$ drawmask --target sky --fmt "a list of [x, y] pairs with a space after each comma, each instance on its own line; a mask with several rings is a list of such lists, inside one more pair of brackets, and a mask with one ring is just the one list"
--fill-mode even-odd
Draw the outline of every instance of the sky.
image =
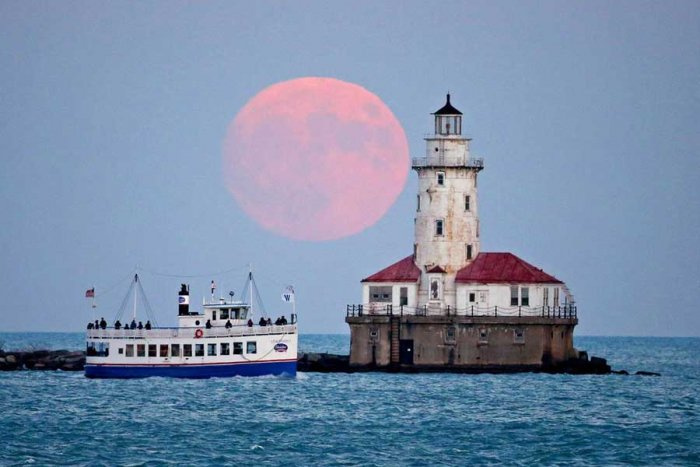
[[412, 253], [416, 176], [412, 171], [396, 202], [377, 223], [356, 235], [325, 242], [292, 240], [263, 229], [243, 212], [226, 188], [222, 172], [222, 146], [229, 123], [256, 93], [275, 83], [311, 75], [352, 82], [379, 96], [403, 126], [412, 156], [424, 154], [423, 136], [433, 129], [431, 117], [451, 91], [452, 103], [464, 113], [463, 133], [472, 138], [472, 154], [486, 161], [478, 183], [482, 251], [510, 251], [565, 281], [577, 299], [581, 335], [700, 336], [700, 247], [700, 26], [700, 3], [695, 1], [333, 2], [102, 2], [0, 1], [0, 276], [3, 292], [1, 331], [80, 331], [93, 314], [83, 292], [95, 285], [99, 316], [114, 317], [136, 269], [160, 324], [175, 324], [179, 282], [188, 281], [196, 304], [214, 278], [222, 290], [240, 291], [251, 263], [268, 313], [274, 317], [290, 310], [279, 298], [284, 285], [295, 285], [301, 333], [348, 333], [344, 306], [361, 301], [360, 279]]

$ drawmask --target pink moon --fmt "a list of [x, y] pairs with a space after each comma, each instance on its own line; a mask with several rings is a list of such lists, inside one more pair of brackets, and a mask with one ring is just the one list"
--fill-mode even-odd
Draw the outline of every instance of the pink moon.
[[408, 175], [408, 144], [402, 127], [389, 108], [374, 94], [358, 85], [330, 78], [304, 77], [271, 85], [254, 96], [240, 111], [229, 125], [223, 145], [223, 171], [226, 186], [242, 209], [259, 224], [266, 229], [291, 239], [314, 241], [334, 240], [356, 234], [373, 225], [386, 213], [403, 189]]

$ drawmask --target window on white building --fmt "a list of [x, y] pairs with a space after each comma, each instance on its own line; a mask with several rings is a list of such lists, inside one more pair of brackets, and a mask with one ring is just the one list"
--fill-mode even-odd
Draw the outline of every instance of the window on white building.
[[560, 305], [559, 298], [559, 288], [557, 287], [554, 288], [553, 297], [553, 306], [557, 307]]
[[511, 286], [510, 289], [510, 305], [513, 306], [518, 306], [518, 287], [516, 286]]
[[522, 287], [520, 293], [521, 291], [521, 305], [524, 306], [529, 306], [529, 288], [527, 287]]
[[514, 328], [514, 341], [513, 339], [514, 344], [525, 344], [524, 329], [520, 328], [516, 328], [515, 330]]
[[470, 211], [470, 197], [469, 195], [465, 195], [465, 211]]
[[444, 220], [440, 219], [439, 219], [435, 221], [435, 235], [439, 236], [443, 236], [444, 226]]
[[443, 186], [444, 185], [445, 177], [445, 173], [443, 172], [437, 172], [436, 175], [436, 179], [437, 185]]
[[417, 211], [420, 211], [421, 209], [421, 199], [420, 195], [417, 195]]
[[470, 303], [474, 303], [476, 300], [476, 293], [474, 292], [469, 292], [468, 296], [468, 300]]
[[471, 244], [467, 244], [466, 247], [466, 256], [467, 260], [473, 259], [472, 258], [472, 246]]
[[370, 296], [370, 302], [381, 302], [392, 303], [392, 286], [370, 286], [369, 290]]
[[430, 284], [429, 295], [431, 300], [437, 300], [441, 299], [441, 282], [439, 278], [433, 278], [430, 280]]
[[548, 287], [544, 287], [543, 290], [543, 306], [549, 306], [549, 289]]

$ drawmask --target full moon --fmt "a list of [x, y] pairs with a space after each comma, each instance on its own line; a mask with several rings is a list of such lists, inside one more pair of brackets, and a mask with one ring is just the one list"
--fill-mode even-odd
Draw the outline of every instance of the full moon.
[[229, 125], [223, 145], [223, 169], [226, 186], [242, 209], [264, 228], [283, 236], [298, 240], [321, 241], [337, 239], [355, 234], [373, 225], [386, 213], [404, 187], [408, 172], [408, 144], [402, 127], [389, 108], [374, 94], [358, 85], [330, 78], [306, 77], [272, 84], [258, 93], [244, 106]]

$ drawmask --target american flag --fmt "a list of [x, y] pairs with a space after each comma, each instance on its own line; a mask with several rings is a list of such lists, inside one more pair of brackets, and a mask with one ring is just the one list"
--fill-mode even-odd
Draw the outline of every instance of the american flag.
[[94, 298], [95, 294], [95, 291], [94, 286], [93, 288], [86, 290], [85, 295], [86, 298]]

